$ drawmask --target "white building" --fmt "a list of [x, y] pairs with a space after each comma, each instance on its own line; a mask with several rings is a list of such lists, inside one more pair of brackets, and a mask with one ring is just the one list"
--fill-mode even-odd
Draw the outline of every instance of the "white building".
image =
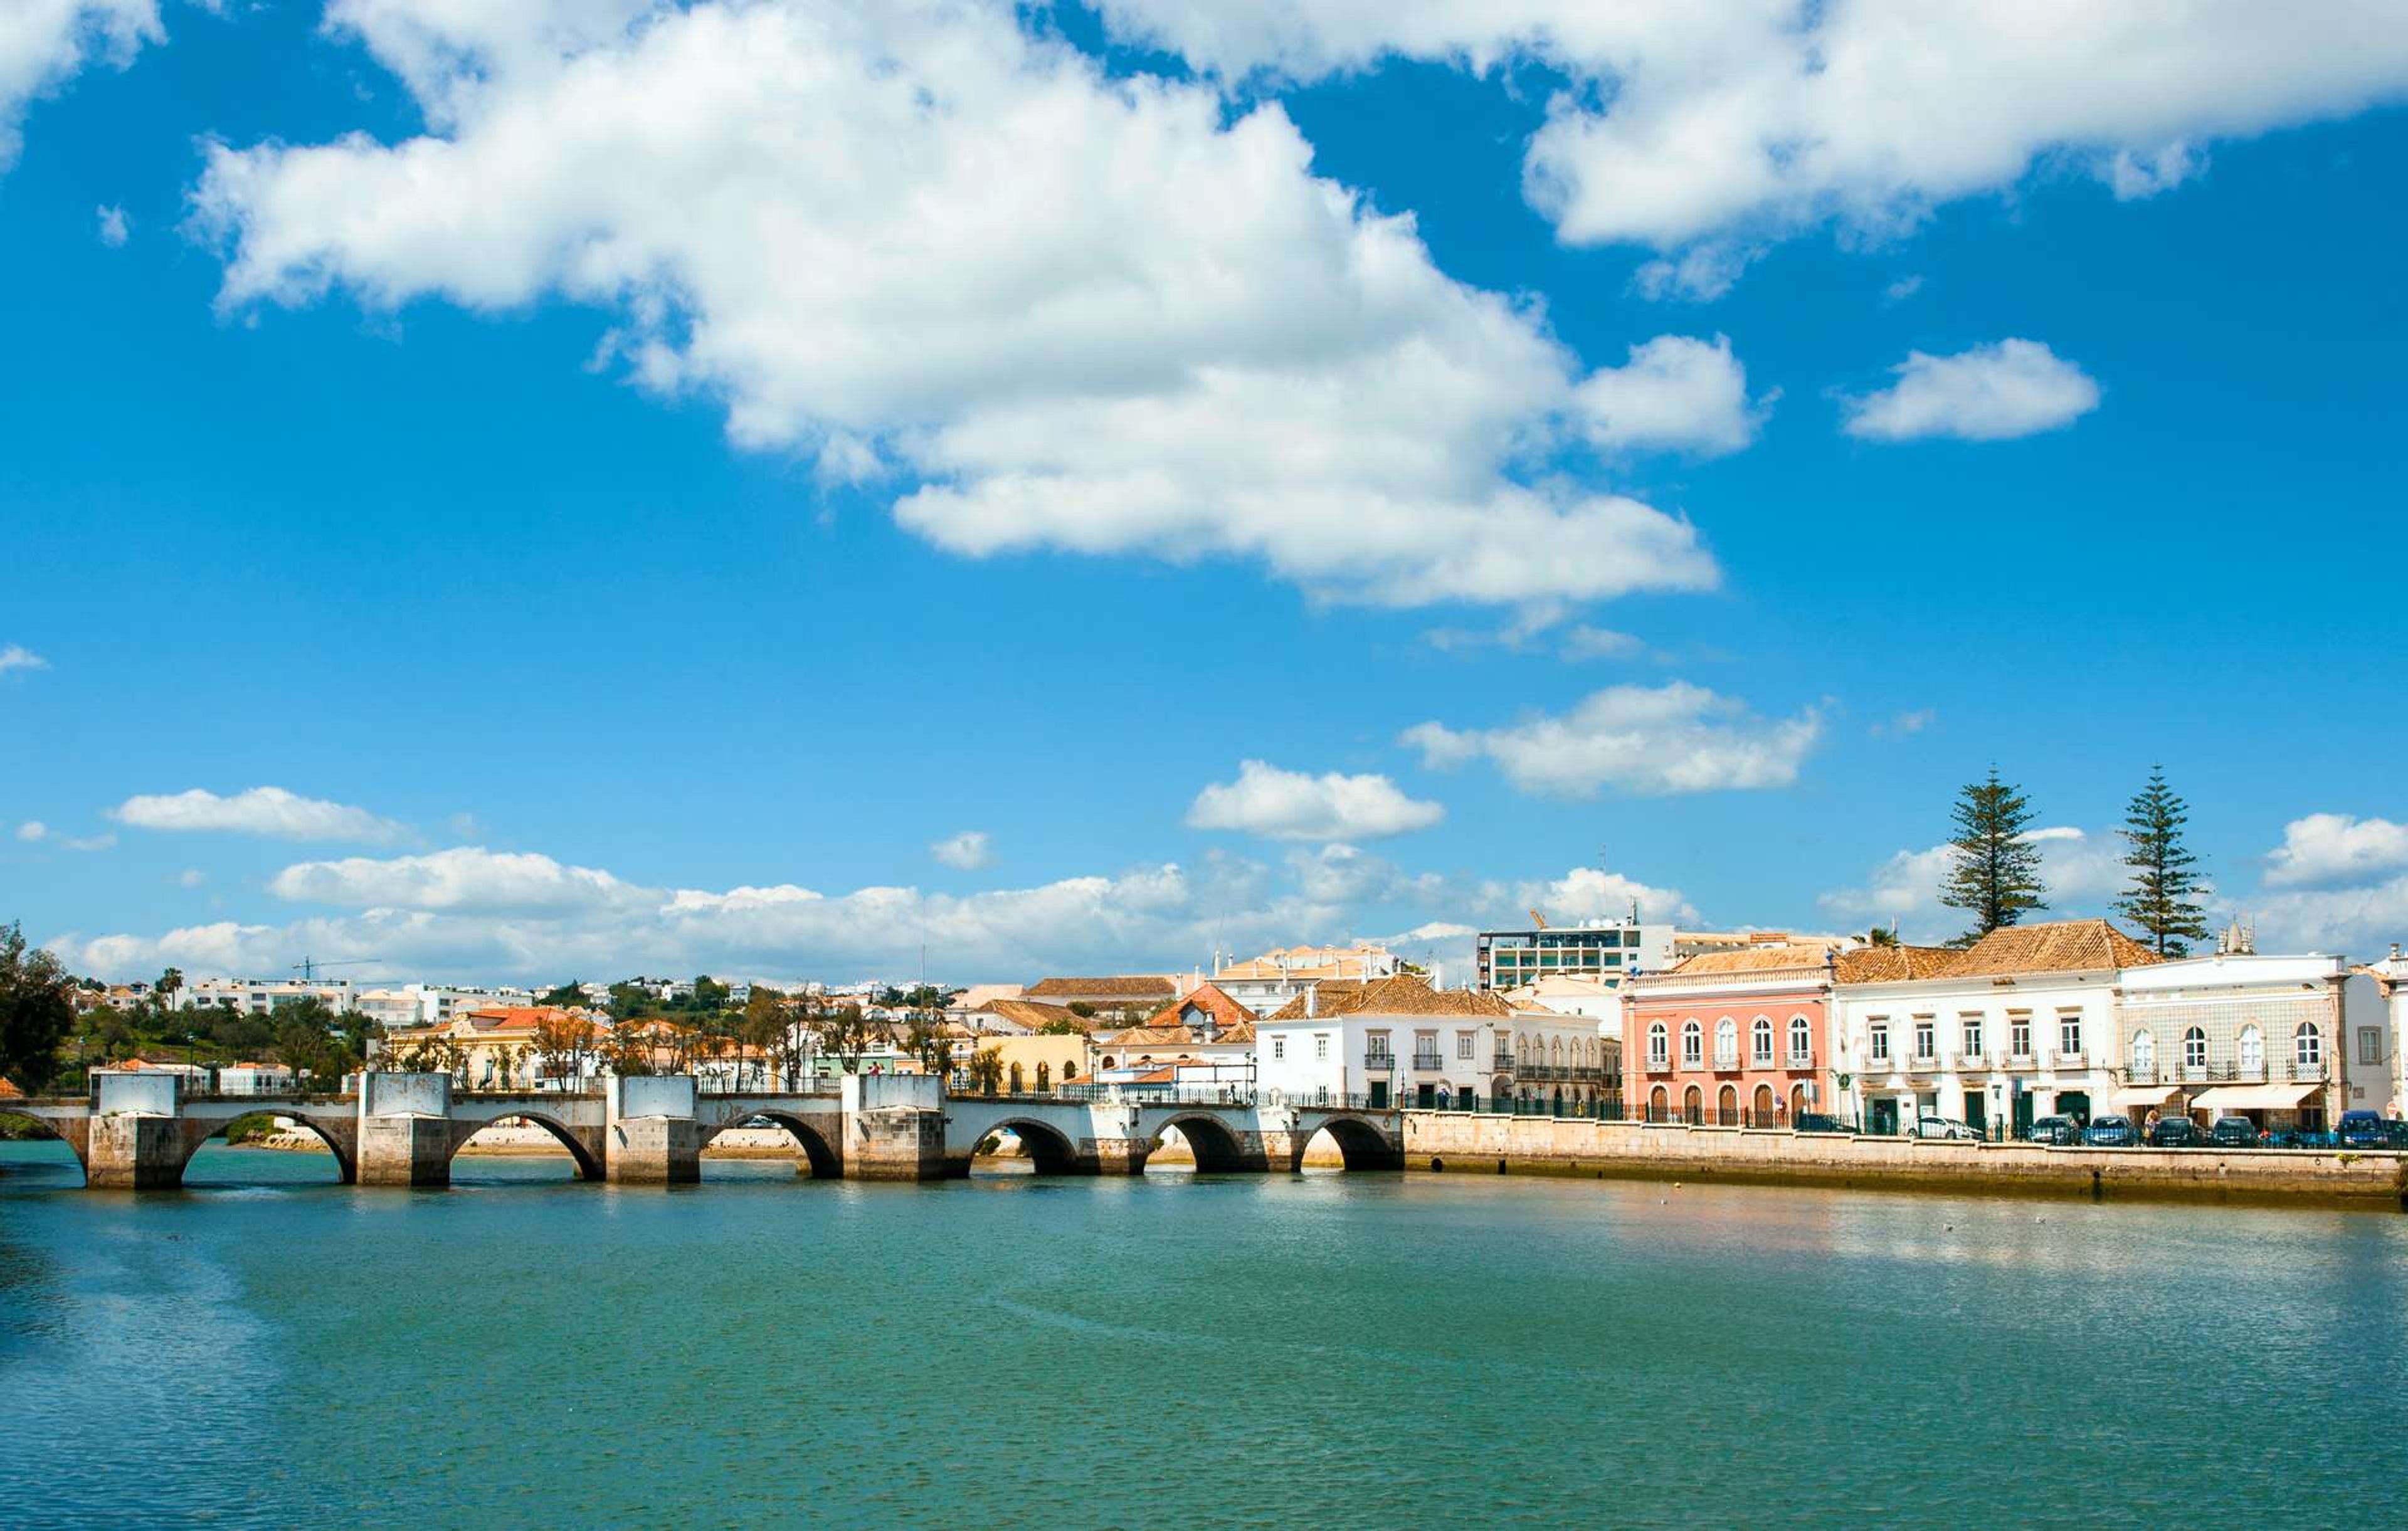
[[266, 1015], [280, 1006], [316, 998], [337, 1012], [353, 1009], [354, 987], [348, 980], [274, 980], [218, 978], [194, 980], [179, 993], [180, 1009], [207, 1008], [226, 1005], [248, 1014]]
[[1622, 1013], [1623, 1000], [1620, 984], [1598, 979], [1557, 973], [1503, 993], [1503, 997], [1517, 1009], [1545, 1009], [1563, 1014], [1575, 1014], [1612, 1023], [1617, 1031]]
[[527, 1007], [536, 1003], [533, 992], [521, 987], [408, 983], [404, 985], [360, 990], [351, 999], [351, 1006], [390, 1030], [447, 1024], [457, 1016], [476, 1009]]
[[296, 1087], [296, 1077], [291, 1069], [281, 1065], [243, 1062], [220, 1067], [217, 1071], [216, 1088], [222, 1094], [238, 1095], [252, 1094], [286, 1094]]
[[2363, 1080], [2370, 1095], [2362, 1109], [2379, 1109], [2395, 1118], [2408, 1118], [2408, 958], [2403, 958], [2400, 943], [2393, 943], [2387, 959], [2357, 970], [2374, 984], [2377, 1003], [2383, 1007], [2383, 1019], [2390, 1058], [2386, 1074], [2389, 1092], [2388, 1104], [2378, 1105], [2374, 1103], [2372, 1077]]
[[[1512, 1109], [1514, 1102], [1592, 1099], [1603, 1093], [1605, 1051], [1596, 1020], [1549, 1011], [1517, 1012], [1497, 994], [1468, 990], [1438, 990], [1415, 976], [1400, 975], [1366, 984], [1329, 980], [1312, 986], [1254, 1027], [1255, 1075], [1259, 1087], [1304, 1101], [1351, 1099], [1378, 1107], [1397, 1103], [1431, 1109]], [[1524, 1081], [1516, 1067], [1526, 1060], [1546, 1074], [1545, 1081]]]
[[1305, 985], [1326, 980], [1370, 981], [1396, 975], [1400, 960], [1382, 946], [1359, 944], [1350, 947], [1300, 945], [1268, 952], [1246, 961], [1225, 961], [1216, 953], [1211, 983], [1257, 1016], [1275, 1011], [1302, 991]]
[[2397, 1032], [2374, 975], [2354, 971], [2338, 956], [2234, 952], [2177, 959], [2128, 970], [2123, 975], [2118, 1007], [2120, 1108], [2186, 1111], [2205, 1122], [2223, 1115], [2245, 1115], [2263, 1126], [2330, 1127], [2346, 1109], [2387, 1110], [2398, 1095]]

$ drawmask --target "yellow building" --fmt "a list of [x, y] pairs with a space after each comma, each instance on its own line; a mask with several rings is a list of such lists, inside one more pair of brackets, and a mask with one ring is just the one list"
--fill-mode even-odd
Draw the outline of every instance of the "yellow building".
[[1003, 1070], [996, 1089], [1010, 1093], [1046, 1093], [1065, 1085], [1082, 1085], [1093, 1080], [1095, 1045], [1089, 1037], [1073, 1035], [986, 1036], [977, 1041], [978, 1052], [995, 1052]]

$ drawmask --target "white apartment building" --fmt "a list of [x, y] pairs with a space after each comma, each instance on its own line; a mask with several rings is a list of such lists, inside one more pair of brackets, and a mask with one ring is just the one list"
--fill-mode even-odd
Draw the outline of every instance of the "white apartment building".
[[405, 985], [361, 990], [353, 998], [353, 1007], [389, 1030], [447, 1024], [457, 1016], [475, 1009], [533, 1006], [537, 998], [531, 991], [520, 987], [409, 983]]
[[280, 1006], [315, 997], [336, 1011], [354, 1009], [354, 987], [348, 980], [273, 980], [217, 978], [193, 980], [178, 993], [179, 1008], [192, 1009], [229, 1005], [244, 1013], [265, 1015]]
[[2086, 1122], [2101, 1112], [2131, 1110], [2137, 1102], [2118, 1099], [2116, 1014], [2118, 989], [2127, 972], [2157, 964], [2157, 957], [2101, 919], [2001, 928], [1960, 952], [1923, 948], [1868, 948], [1838, 955], [1832, 1005], [1833, 1065], [1847, 1109], [1870, 1133], [1897, 1133], [1928, 1113], [2018, 1134], [2038, 1117], [2068, 1113]]
[[2373, 1097], [2374, 1080], [2370, 1077], [2363, 1080], [2370, 1093], [2365, 1102], [2353, 1101], [2354, 1108], [2381, 1109], [2388, 1116], [2408, 1118], [2408, 959], [2402, 956], [2401, 944], [2394, 942], [2386, 960], [2358, 968], [2358, 973], [2374, 984], [2376, 1001], [2383, 1009], [2383, 1024], [2386, 1029], [2390, 1057], [2387, 1078], [2389, 1103], [2377, 1105]]
[[2328, 1127], [2348, 1109], [2386, 1110], [2397, 1097], [2399, 1068], [2394, 1023], [2373, 975], [2352, 971], [2341, 956], [2238, 952], [2183, 958], [2128, 970], [2123, 975], [2118, 1002], [2119, 1109], [2186, 1111], [2206, 1120], [2237, 1113], [2265, 1125]]
[[1345, 947], [1300, 945], [1274, 950], [1242, 962], [1224, 959], [1216, 952], [1211, 983], [1258, 1016], [1277, 1010], [1312, 983], [1328, 980], [1371, 981], [1396, 975], [1400, 960], [1384, 948], [1369, 944]]
[[[1309, 988], [1254, 1027], [1254, 1065], [1257, 1086], [1297, 1099], [1322, 1101], [1350, 1099], [1374, 1106], [1398, 1105], [1433, 1109], [1511, 1109], [1513, 1101], [1592, 1100], [1604, 1094], [1607, 1052], [1596, 1020], [1551, 1011], [1517, 1012], [1498, 994], [1469, 990], [1438, 990], [1415, 976], [1400, 975], [1364, 985], [1331, 980]], [[1542, 1078], [1524, 1080], [1523, 1067], [1533, 1069]]]

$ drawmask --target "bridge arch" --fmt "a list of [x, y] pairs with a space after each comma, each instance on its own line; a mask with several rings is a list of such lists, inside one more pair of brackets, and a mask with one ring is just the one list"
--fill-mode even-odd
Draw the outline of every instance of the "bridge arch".
[[1201, 1111], [1174, 1117], [1165, 1122], [1153, 1139], [1153, 1149], [1161, 1148], [1164, 1135], [1177, 1128], [1193, 1154], [1197, 1173], [1226, 1173], [1263, 1167], [1260, 1151], [1254, 1155], [1251, 1162], [1236, 1133], [1217, 1117]]
[[1077, 1148], [1060, 1129], [1036, 1117], [1016, 1116], [997, 1120], [985, 1130], [988, 1136], [1009, 1131], [1016, 1137], [1031, 1162], [1034, 1172], [1040, 1175], [1076, 1173], [1078, 1157]]
[[1326, 1132], [1339, 1149], [1347, 1170], [1403, 1168], [1403, 1154], [1399, 1140], [1371, 1122], [1354, 1115], [1333, 1115], [1317, 1123], [1312, 1131], [1297, 1131], [1289, 1169], [1299, 1173], [1311, 1143], [1321, 1132]]
[[327, 1125], [305, 1114], [265, 1109], [214, 1123], [207, 1133], [192, 1138], [178, 1170], [179, 1180], [202, 1147], [211, 1140], [223, 1140], [237, 1123], [259, 1116], [280, 1117], [319, 1139], [333, 1154], [337, 1171], [338, 1183], [349, 1184], [357, 1183], [356, 1148], [347, 1133], [332, 1132]]
[[88, 1142], [86, 1138], [64, 1129], [59, 1121], [44, 1116], [11, 1110], [0, 1106], [0, 1119], [28, 1123], [43, 1135], [65, 1143], [78, 1163], [79, 1168], [89, 1181]]
[[841, 1163], [836, 1150], [819, 1129], [797, 1114], [776, 1110], [761, 1110], [738, 1121], [732, 1121], [708, 1130], [701, 1145], [705, 1148], [723, 1132], [764, 1122], [782, 1129], [794, 1140], [809, 1166], [811, 1179], [836, 1179], [841, 1177]]
[[523, 1122], [542, 1129], [571, 1154], [578, 1179], [599, 1181], [606, 1178], [604, 1165], [589, 1146], [569, 1127], [540, 1111], [518, 1110], [480, 1122], [457, 1122], [450, 1157], [455, 1159], [465, 1146], [485, 1128]]

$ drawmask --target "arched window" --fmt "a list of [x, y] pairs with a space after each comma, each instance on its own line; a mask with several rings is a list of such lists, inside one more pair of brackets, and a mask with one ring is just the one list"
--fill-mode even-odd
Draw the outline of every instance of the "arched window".
[[1051, 1087], [1051, 1071], [1049, 1063], [1040, 1061], [1036, 1066], [1036, 1088], [1040, 1093], [1046, 1093]]
[[1647, 1056], [1651, 1064], [1663, 1064], [1669, 1062], [1669, 1035], [1667, 1026], [1662, 1021], [1651, 1023], [1648, 1033]]
[[2186, 1030], [2183, 1037], [2183, 1063], [2186, 1071], [2202, 1070], [2206, 1067], [2208, 1060], [2207, 1039], [2203, 1029], [2194, 1025]]
[[1012, 1094], [1022, 1094], [1024, 1087], [1024, 1077], [1022, 1066], [1015, 1062], [1009, 1066], [1009, 1089]]
[[2129, 1065], [2132, 1074], [2137, 1077], [2153, 1076], [2155, 1069], [2155, 1042], [2153, 1033], [2143, 1028], [2136, 1032], [2130, 1039]]
[[1761, 1016], [1755, 1019], [1752, 1027], [1752, 1051], [1754, 1062], [1760, 1066], [1768, 1066], [1773, 1062], [1774, 1049], [1774, 1027], [1769, 1018]]
[[1703, 1035], [1700, 1023], [1693, 1019], [1684, 1022], [1683, 1029], [1683, 1062], [1684, 1066], [1694, 1067], [1701, 1066], [1703, 1061]]
[[2301, 1023], [2295, 1033], [2295, 1061], [2301, 1068], [2320, 1066], [2322, 1059], [2322, 1044], [2320, 1029], [2313, 1023]]
[[2260, 1029], [2252, 1023], [2243, 1028], [2238, 1038], [2238, 1060], [2241, 1073], [2245, 1077], [2262, 1076], [2265, 1066], [2264, 1040]]
[[1564, 1057], [1561, 1038], [1555, 1038], [1549, 1043], [1549, 1052], [1551, 1066], [1560, 1068], [1563, 1065]]
[[1077, 1078], [1078, 1070], [1075, 1063], [1066, 1061], [1063, 1070], [1063, 1078], [1066, 1083], [1073, 1080]]
[[1793, 1065], [1804, 1065], [1812, 1056], [1812, 1028], [1808, 1018], [1795, 1015], [1789, 1023], [1788, 1056]]
[[1715, 1032], [1715, 1063], [1718, 1067], [1735, 1066], [1738, 1062], [1738, 1036], [1736, 1023], [1731, 1018], [1726, 1017], [1718, 1021]]

